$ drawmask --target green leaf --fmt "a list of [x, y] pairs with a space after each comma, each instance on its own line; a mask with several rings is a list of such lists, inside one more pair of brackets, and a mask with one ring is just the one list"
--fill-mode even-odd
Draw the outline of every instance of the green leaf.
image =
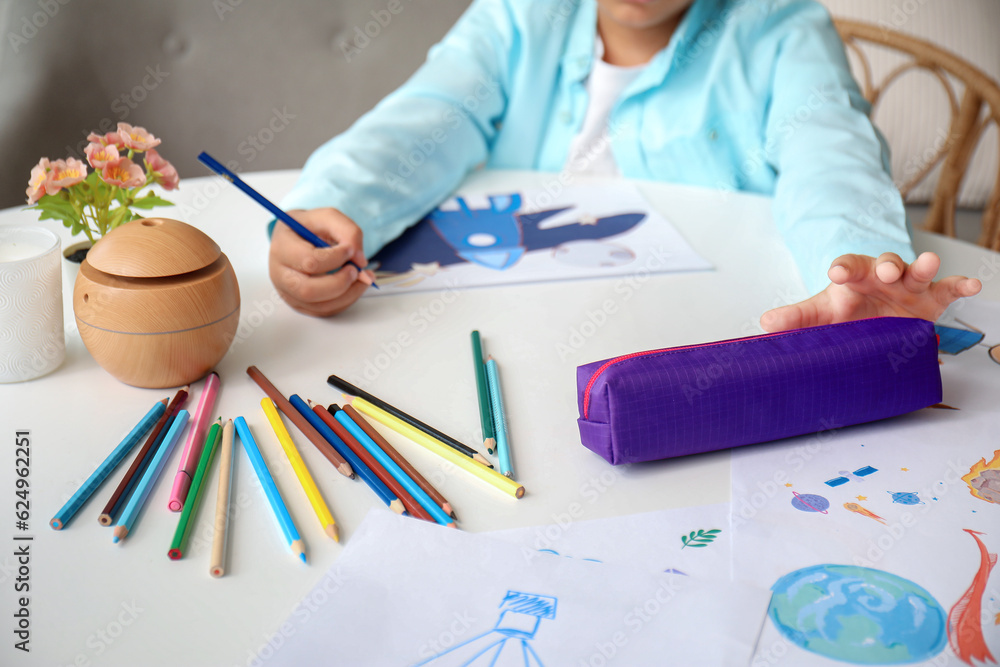
[[721, 529], [712, 529], [708, 530], [700, 529], [681, 536], [683, 545], [682, 549], [689, 546], [693, 548], [702, 548], [713, 542], [721, 531]]
[[142, 209], [150, 209], [159, 206], [173, 206], [173, 203], [163, 199], [150, 192], [145, 196], [137, 199], [132, 203], [132, 207]]

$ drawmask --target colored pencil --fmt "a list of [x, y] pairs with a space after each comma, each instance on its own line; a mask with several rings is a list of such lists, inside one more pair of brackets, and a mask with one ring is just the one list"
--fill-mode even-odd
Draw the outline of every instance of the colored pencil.
[[88, 500], [113, 470], [126, 458], [128, 454], [138, 443], [149, 429], [165, 414], [168, 399], [166, 398], [155, 404], [139, 422], [78, 489], [50, 521], [50, 526], [57, 531], [64, 528], [77, 512]]
[[349, 461], [351, 466], [367, 485], [396, 513], [401, 513], [406, 509], [398, 498], [378, 477], [317, 414], [312, 411], [303, 399], [297, 395], [293, 395], [288, 398], [294, 407], [300, 412], [331, 446]]
[[207, 376], [197, 408], [195, 412], [192, 427], [187, 441], [183, 450], [177, 472], [174, 479], [168, 506], [171, 511], [178, 512], [182, 510], [201, 456], [201, 452], [205, 442], [205, 433], [210, 418], [210, 414], [217, 395], [220, 383], [220, 379], [217, 373], [213, 371]]
[[382, 400], [332, 374], [327, 380], [329, 384], [348, 394], [359, 397], [401, 420], [422, 431], [437, 440], [488, 467], [493, 467], [486, 458], [472, 448], [439, 431]]
[[[296, 234], [316, 247], [320, 248], [331, 247], [330, 245], [254, 189], [212, 157], [207, 152], [203, 152], [198, 155], [198, 160], [214, 172], [229, 181], [280, 220], [290, 227]], [[379, 289], [372, 277], [351, 260], [346, 261], [358, 271], [358, 280]]]
[[[347, 412], [356, 423], [402, 468], [407, 472], [410, 476], [427, 494], [431, 496], [434, 500], [448, 515], [457, 520], [457, 517], [449, 501], [439, 492], [389, 443], [385, 440], [379, 432], [350, 405], [346, 404], [342, 409]], [[331, 404], [329, 411], [334, 414], [336, 404]]]
[[305, 563], [306, 559], [304, 543], [300, 536], [263, 458], [248, 426], [244, 418], [240, 416], [235, 419], [234, 424], [241, 441], [262, 486], [266, 496], [281, 529], [293, 553]]
[[127, 501], [135, 486], [142, 477], [149, 463], [172, 424], [176, 415], [187, 399], [189, 387], [185, 386], [176, 392], [168, 405], [167, 409], [142, 447], [99, 516], [98, 521], [102, 526], [111, 526]]
[[367, 415], [391, 429], [428, 449], [502, 491], [517, 498], [523, 497], [525, 491], [522, 485], [490, 468], [485, 466], [470, 458], [459, 454], [445, 444], [389, 413], [359, 397], [346, 397], [359, 412]]
[[254, 365], [247, 368], [247, 373], [275, 403], [279, 410], [294, 423], [301, 433], [307, 437], [334, 466], [342, 474], [352, 479], [356, 476], [351, 466], [344, 458], [311, 424], [308, 419], [292, 406], [288, 400], [275, 387]]
[[274, 432], [276, 437], [290, 464], [325, 533], [334, 540], [339, 542], [339, 531], [333, 516], [314, 480], [283, 423], [274, 403], [268, 396], [261, 400], [262, 408]]
[[196, 471], [188, 492], [168, 554], [169, 558], [174, 560], [182, 558], [192, 528], [195, 522], [195, 516], [199, 506], [204, 483], [221, 439], [221, 417], [211, 427], [204, 443]]
[[513, 474], [505, 412], [501, 389], [499, 382], [499, 372], [496, 362], [491, 356], [487, 361], [486, 368], [496, 436], [500, 473], [512, 479]]
[[495, 432], [493, 424], [493, 419], [485, 371], [480, 334], [478, 330], [472, 330], [471, 337], [474, 369], [476, 381], [478, 403], [480, 414], [480, 418], [485, 447], [490, 454], [494, 454], [495, 440]]
[[177, 442], [189, 419], [189, 413], [182, 409], [176, 414], [168, 431], [157, 448], [155, 453], [124, 508], [113, 533], [113, 542], [118, 542], [128, 536], [133, 526], [135, 520], [149, 495]]
[[310, 400], [309, 405], [313, 411], [362, 461], [379, 479], [398, 500], [406, 511], [412, 516], [433, 522], [432, 518], [406, 490], [372, 455], [334, 416], [333, 412], [319, 405], [314, 405]]
[[332, 416], [358, 441], [391, 476], [395, 478], [407, 493], [439, 524], [455, 528], [455, 523], [400, 467], [359, 427], [344, 410], [339, 410]]
[[228, 536], [228, 526], [233, 456], [234, 424], [230, 418], [223, 427], [220, 451], [220, 467], [212, 553], [209, 572], [214, 577], [221, 577], [225, 572], [225, 565]]

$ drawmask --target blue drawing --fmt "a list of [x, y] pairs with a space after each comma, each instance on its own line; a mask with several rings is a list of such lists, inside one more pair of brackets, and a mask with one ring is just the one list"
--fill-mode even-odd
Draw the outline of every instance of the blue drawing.
[[895, 503], [910, 505], [923, 504], [917, 492], [888, 492], [892, 497], [892, 501]]
[[913, 582], [888, 572], [859, 566], [823, 564], [803, 568], [781, 577], [774, 585], [768, 616], [782, 635], [805, 650], [834, 659], [855, 664], [904, 664], [924, 661], [940, 653], [947, 644], [947, 613], [927, 591]]
[[799, 494], [793, 490], [793, 498], [791, 502], [792, 506], [800, 511], [828, 514], [828, 509], [831, 503], [825, 497], [813, 494]]
[[934, 329], [939, 340], [938, 345], [939, 351], [947, 354], [956, 355], [978, 344], [984, 337], [984, 333], [979, 331], [965, 329], [935, 324]]
[[[517, 213], [523, 204], [519, 193], [489, 197], [490, 208], [471, 209], [463, 198], [457, 197], [458, 210], [436, 209], [418, 223], [412, 226], [373, 257], [371, 266], [381, 273], [403, 274], [415, 269], [417, 265], [435, 265], [439, 267], [466, 262], [473, 263], [496, 270], [505, 270], [517, 263], [527, 252], [557, 248], [570, 242], [593, 241], [610, 237], [629, 231], [646, 218], [646, 213], [625, 213], [599, 218], [581, 217], [578, 222], [546, 228], [541, 225], [547, 219], [572, 207], [567, 207], [527, 214]], [[598, 258], [594, 261], [623, 263], [633, 258], [629, 251], [613, 247], [606, 252], [596, 254], [590, 249], [586, 254]], [[575, 257], [574, 262], [583, 261]]]
[[826, 481], [825, 484], [831, 487], [836, 487], [845, 484], [852, 479], [858, 481], [864, 481], [864, 477], [873, 474], [879, 470], [870, 466], [865, 466], [856, 470], [852, 473], [844, 470], [839, 471], [839, 476]]
[[[552, 554], [553, 555], [560, 556], [568, 558], [575, 558], [572, 556], [567, 556], [560, 553], [552, 549], [547, 548], [543, 548], [538, 550], [539, 552]], [[582, 558], [581, 560], [592, 562], [596, 562], [600, 563], [604, 561], [598, 559], [590, 558]]]
[[542, 619], [555, 619], [557, 598], [509, 590], [500, 605], [500, 616], [493, 629], [418, 664], [439, 667], [544, 667], [542, 662], [530, 644], [538, 629]]

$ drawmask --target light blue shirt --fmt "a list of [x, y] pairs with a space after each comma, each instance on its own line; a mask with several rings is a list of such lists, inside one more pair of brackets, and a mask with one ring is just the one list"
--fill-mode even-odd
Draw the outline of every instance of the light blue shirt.
[[[843, 47], [824, 7], [811, 0], [695, 0], [668, 44], [620, 96], [612, 110], [608, 130], [615, 159], [623, 176], [773, 195], [773, 219], [796, 260], [810, 293], [828, 285], [826, 273], [833, 259], [849, 251], [876, 256], [889, 250], [912, 262], [913, 253], [901, 198], [889, 175], [887, 146], [868, 118], [869, 109], [850, 73]], [[410, 79], [342, 134], [320, 147], [308, 160], [297, 185], [281, 204], [287, 209], [336, 207], [362, 227], [365, 253], [370, 256], [452, 194], [471, 171], [480, 167], [561, 171], [588, 104], [585, 82], [594, 59], [597, 10], [595, 0], [476, 0]]]

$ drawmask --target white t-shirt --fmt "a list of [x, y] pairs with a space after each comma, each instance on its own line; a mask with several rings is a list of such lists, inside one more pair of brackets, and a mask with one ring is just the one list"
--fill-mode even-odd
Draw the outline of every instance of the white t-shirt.
[[594, 64], [585, 84], [589, 100], [583, 125], [571, 144], [564, 170], [568, 173], [583, 175], [616, 176], [620, 174], [611, 149], [609, 119], [613, 106], [621, 94], [641, 72], [646, 65], [627, 67], [616, 66], [603, 61], [604, 44], [598, 38], [596, 43]]

